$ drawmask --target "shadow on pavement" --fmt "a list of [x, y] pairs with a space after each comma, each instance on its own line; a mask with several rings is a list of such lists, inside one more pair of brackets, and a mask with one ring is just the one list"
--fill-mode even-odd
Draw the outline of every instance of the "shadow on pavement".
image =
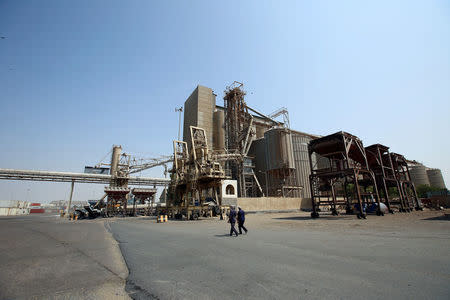
[[436, 217], [426, 218], [421, 220], [436, 221], [450, 221], [450, 214], [444, 214], [444, 215]]
[[[347, 220], [350, 218], [354, 218], [356, 217], [352, 215], [350, 216], [341, 215], [339, 216], [323, 215], [319, 215], [321, 216], [316, 220], [326, 219], [324, 220]], [[315, 220], [309, 216], [298, 216], [296, 217], [283, 217], [273, 218], [271, 219], [284, 220], [300, 220], [298, 221], [305, 220]]]
[[230, 237], [230, 235], [228, 234], [223, 234], [219, 235], [213, 235], [216, 237]]

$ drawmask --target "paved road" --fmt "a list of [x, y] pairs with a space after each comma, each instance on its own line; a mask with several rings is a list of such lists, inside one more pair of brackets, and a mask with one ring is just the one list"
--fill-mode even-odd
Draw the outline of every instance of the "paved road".
[[55, 216], [47, 215], [30, 215], [32, 216], [0, 217], [0, 299], [129, 299], [128, 295], [124, 290], [125, 282], [128, 272], [116, 242], [107, 231], [104, 224], [105, 220], [86, 220], [75, 222], [61, 219]]
[[[345, 227], [341, 227], [342, 221], [328, 221], [329, 226], [314, 227], [314, 222], [325, 224], [323, 219], [312, 221], [307, 218], [286, 217], [282, 218], [270, 217], [274, 224], [257, 224], [255, 215], [248, 215], [249, 234], [237, 237], [229, 237], [227, 224], [222, 221], [211, 221], [173, 222], [158, 224], [153, 220], [142, 218], [121, 220], [111, 223], [112, 232], [119, 244], [129, 269], [128, 290], [133, 298], [140, 299], [156, 298], [167, 299], [320, 299], [450, 299], [449, 281], [450, 277], [450, 222], [444, 220], [411, 222], [411, 226], [399, 225], [395, 228], [384, 229], [380, 231], [372, 227], [375, 221], [348, 220]], [[313, 225], [303, 228], [294, 224], [305, 221]], [[393, 220], [398, 216], [388, 216], [385, 220]], [[285, 219], [290, 222], [281, 224]]]

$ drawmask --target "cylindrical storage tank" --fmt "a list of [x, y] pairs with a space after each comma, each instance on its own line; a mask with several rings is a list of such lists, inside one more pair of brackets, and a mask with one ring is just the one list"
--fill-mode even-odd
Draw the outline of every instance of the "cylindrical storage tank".
[[427, 170], [428, 179], [430, 184], [430, 186], [438, 188], [445, 189], [446, 188], [444, 180], [440, 169], [431, 169]]
[[424, 185], [430, 185], [430, 184], [427, 173], [426, 168], [424, 165], [417, 164], [419, 165], [414, 165], [409, 168], [410, 176], [411, 174], [411, 179], [415, 185], [415, 186]]
[[[311, 174], [308, 150], [308, 144], [312, 138], [308, 136], [293, 132], [292, 137], [294, 156], [295, 165], [296, 169], [296, 176], [298, 183], [302, 188], [302, 198], [310, 198], [311, 196], [309, 180], [309, 175]], [[315, 157], [313, 157], [312, 159], [313, 166], [315, 163]]]
[[218, 150], [222, 150], [225, 149], [225, 139], [224, 118], [224, 111], [222, 110], [218, 110], [214, 112], [213, 117], [214, 121], [213, 126], [213, 145], [214, 149]]
[[292, 143], [292, 139], [290, 131], [284, 128], [275, 128], [267, 131], [264, 133], [266, 148], [266, 162], [267, 170], [286, 169], [295, 169], [295, 164], [294, 160]]
[[119, 165], [122, 148], [123, 147], [114, 145], [113, 147], [111, 159], [111, 167], [110, 172], [112, 176], [117, 176], [118, 166]]

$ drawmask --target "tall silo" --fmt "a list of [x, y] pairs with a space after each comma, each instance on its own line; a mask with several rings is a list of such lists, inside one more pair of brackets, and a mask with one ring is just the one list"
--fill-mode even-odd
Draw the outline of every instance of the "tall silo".
[[444, 180], [440, 169], [429, 169], [425, 172], [427, 172], [428, 178], [430, 185], [430, 186], [438, 188], [445, 189], [446, 188]]
[[266, 141], [266, 164], [268, 170], [285, 169], [295, 169], [294, 156], [293, 158], [292, 138], [290, 132], [284, 128], [275, 128], [265, 132], [264, 136]]
[[415, 165], [414, 165], [409, 168], [411, 179], [414, 184], [416, 187], [420, 185], [430, 185], [429, 179], [428, 178], [427, 171], [425, 166], [421, 164], [417, 164]]
[[293, 131], [292, 134], [292, 138], [294, 157], [295, 164], [296, 170], [296, 175], [298, 183], [302, 188], [302, 192], [301, 194], [303, 198], [311, 198], [309, 179], [309, 175], [311, 174], [310, 167], [308, 149], [308, 144], [313, 138], [307, 135]]
[[114, 178], [114, 176], [118, 176], [118, 170], [122, 148], [120, 145], [113, 145], [113, 148], [111, 158], [111, 164], [110, 173]]
[[300, 188], [296, 179], [295, 168], [295, 162], [293, 152], [292, 136], [289, 130], [285, 128], [274, 128], [265, 132], [264, 136], [266, 151], [266, 162], [268, 183], [268, 192], [269, 196], [296, 197], [300, 197]]

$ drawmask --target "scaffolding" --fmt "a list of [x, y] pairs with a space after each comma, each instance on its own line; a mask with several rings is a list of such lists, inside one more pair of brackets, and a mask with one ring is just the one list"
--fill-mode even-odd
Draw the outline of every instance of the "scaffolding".
[[188, 150], [188, 144], [183, 141], [174, 141], [174, 160], [171, 178], [170, 193], [167, 205], [168, 209], [167, 213], [172, 217], [177, 218], [184, 216], [188, 219], [196, 218], [203, 216], [210, 212], [209, 205], [206, 200], [211, 199], [220, 210], [222, 204], [219, 195], [223, 180], [228, 179], [220, 163], [213, 158], [213, 152], [208, 149], [208, 145], [205, 130], [198, 127], [190, 126], [191, 142], [191, 151]]
[[240, 197], [251, 197], [258, 196], [258, 193], [263, 194], [262, 190], [253, 170], [252, 158], [247, 156], [256, 133], [253, 128], [253, 116], [249, 113], [249, 109], [244, 100], [246, 93], [242, 90], [243, 84], [235, 81], [232, 85], [228, 86], [225, 91], [224, 101], [225, 115], [225, 134], [226, 148], [227, 152], [240, 154], [240, 158], [226, 161], [225, 167], [230, 175], [238, 180], [238, 188]]

